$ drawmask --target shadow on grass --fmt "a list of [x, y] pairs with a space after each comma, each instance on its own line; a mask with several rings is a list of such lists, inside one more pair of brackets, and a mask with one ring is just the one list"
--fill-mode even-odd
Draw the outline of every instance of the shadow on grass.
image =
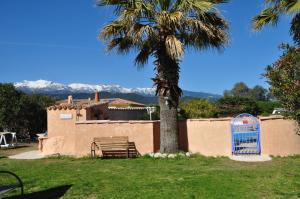
[[64, 186], [60, 186], [56, 187], [41, 191], [27, 194], [25, 194], [22, 196], [13, 196], [5, 198], [6, 199], [57, 199], [61, 197], [70, 189], [72, 185], [62, 185]]
[[5, 151], [6, 150], [10, 150], [19, 149], [31, 147], [30, 145], [23, 145], [22, 144], [12, 147], [5, 148], [1, 148], [1, 150]]

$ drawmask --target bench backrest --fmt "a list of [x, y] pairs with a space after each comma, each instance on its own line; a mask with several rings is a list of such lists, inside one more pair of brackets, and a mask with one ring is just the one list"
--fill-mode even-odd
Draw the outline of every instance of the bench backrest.
[[128, 137], [126, 136], [117, 136], [113, 137], [98, 137], [94, 138], [94, 142], [98, 145], [100, 146], [101, 150], [111, 150], [118, 149], [127, 150], [129, 146], [128, 139]]

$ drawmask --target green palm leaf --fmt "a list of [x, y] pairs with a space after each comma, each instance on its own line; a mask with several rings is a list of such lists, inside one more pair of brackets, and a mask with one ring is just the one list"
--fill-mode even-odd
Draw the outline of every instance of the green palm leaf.
[[293, 14], [294, 16], [293, 21], [292, 19], [290, 31], [294, 41], [299, 45], [300, 43], [300, 35], [299, 14], [298, 16], [300, 9], [300, 0], [266, 0], [265, 5], [267, 8], [263, 10], [263, 11], [253, 18], [252, 23], [253, 21], [253, 27], [255, 30], [259, 30], [263, 27], [268, 24], [270, 24], [274, 26], [277, 25], [280, 16], [283, 15], [289, 15]]

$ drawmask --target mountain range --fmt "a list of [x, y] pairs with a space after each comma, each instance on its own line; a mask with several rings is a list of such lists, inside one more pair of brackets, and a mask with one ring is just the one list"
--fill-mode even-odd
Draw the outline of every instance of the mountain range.
[[[157, 103], [157, 100], [155, 96], [155, 88], [126, 88], [119, 85], [115, 85], [101, 84], [96, 85], [77, 83], [65, 84], [44, 80], [31, 81], [23, 80], [25, 81], [13, 83], [17, 89], [22, 91], [26, 93], [37, 93], [55, 97], [57, 99], [65, 99], [68, 95], [72, 94], [76, 98], [87, 98], [93, 95], [95, 91], [101, 92], [101, 96], [104, 98], [112, 98], [117, 97], [135, 101], [146, 104], [153, 103]], [[196, 92], [183, 90], [183, 98], [206, 98], [211, 100], [215, 100], [221, 97], [220, 95], [202, 92]]]

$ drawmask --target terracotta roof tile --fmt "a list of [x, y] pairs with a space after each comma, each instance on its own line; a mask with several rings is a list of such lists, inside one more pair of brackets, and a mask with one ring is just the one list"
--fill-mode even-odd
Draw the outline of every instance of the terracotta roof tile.
[[87, 100], [73, 100], [73, 103], [68, 105], [67, 100], [60, 100], [62, 101], [58, 101], [55, 105], [48, 107], [49, 110], [60, 110], [64, 109], [65, 110], [70, 109], [68, 110], [75, 109], [85, 109], [90, 107], [97, 106], [102, 104], [106, 104], [108, 103], [101, 102], [97, 102], [97, 103], [93, 101]]
[[86, 99], [74, 99], [72, 104], [67, 104], [68, 100], [63, 100], [57, 101], [55, 105], [53, 106], [48, 107], [49, 110], [60, 110], [65, 109], [63, 110], [72, 109], [85, 109], [90, 107], [95, 106], [102, 104], [106, 104], [108, 103], [110, 107], [128, 108], [129, 107], [147, 107], [145, 106], [147, 105], [136, 102], [119, 98], [110, 98], [106, 99], [101, 99], [100, 102], [96, 102], [92, 100]]
[[105, 102], [109, 102], [109, 106], [121, 106], [136, 107], [145, 107], [146, 105], [144, 104], [132, 101], [119, 98], [112, 98], [110, 99], [102, 99], [101, 101]]

